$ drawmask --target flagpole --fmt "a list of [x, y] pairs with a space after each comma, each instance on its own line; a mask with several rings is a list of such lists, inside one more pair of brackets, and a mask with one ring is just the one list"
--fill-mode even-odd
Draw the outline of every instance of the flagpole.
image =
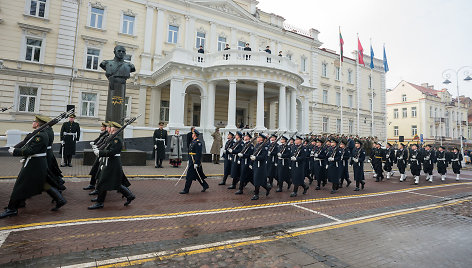
[[[339, 74], [340, 84], [340, 110], [341, 122], [340, 133], [342, 136], [343, 132], [343, 92], [342, 75], [342, 68], [343, 58], [342, 60], [343, 55], [341, 54], [343, 54], [342, 49], [343, 51], [343, 46], [342, 48], [340, 43], [340, 50], [341, 48], [340, 55], [340, 70]], [[339, 32], [341, 35], [340, 29], [340, 25], [339, 28]]]
[[[369, 81], [371, 88], [371, 96], [372, 100], [371, 105], [371, 121], [372, 119], [371, 128], [371, 136], [374, 137], [375, 131], [374, 132], [375, 127], [374, 120], [374, 92], [372, 72], [372, 68], [370, 68], [370, 81]], [[372, 42], [370, 37], [370, 46], [372, 49]], [[373, 58], [371, 58], [371, 61], [373, 61]], [[372, 54], [372, 51], [371, 52]]]
[[[359, 85], [359, 51], [357, 48], [356, 67], [356, 83], [357, 101], [357, 134], [360, 138], [360, 110], [359, 106], [360, 102]], [[359, 37], [357, 32], [357, 37], [359, 43]]]

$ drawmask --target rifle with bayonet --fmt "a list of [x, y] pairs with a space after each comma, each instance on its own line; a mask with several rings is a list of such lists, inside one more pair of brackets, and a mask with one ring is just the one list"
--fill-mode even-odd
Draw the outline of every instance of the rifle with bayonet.
[[[284, 131], [275, 141], [271, 146], [269, 149], [269, 154], [272, 153], [275, 148], [275, 147], [278, 143], [282, 137], [287, 131]], [[270, 140], [270, 137], [269, 138]]]
[[123, 132], [125, 128], [134, 122], [140, 117], [142, 116], [141, 114], [137, 116], [129, 119], [130, 120], [126, 120], [125, 124], [117, 131], [115, 133], [108, 136], [105, 142], [104, 142], [98, 146], [95, 147], [99, 150], [101, 150], [105, 149], [106, 145], [110, 142], [117, 136], [122, 132]]
[[6, 108], [1, 108], [0, 111], [3, 112], [4, 112], [14, 107], [14, 105], [11, 106]]

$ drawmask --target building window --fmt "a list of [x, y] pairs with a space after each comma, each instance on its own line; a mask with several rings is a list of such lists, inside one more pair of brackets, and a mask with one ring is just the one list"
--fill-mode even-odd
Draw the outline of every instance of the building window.
[[31, 0], [30, 3], [29, 15], [39, 17], [44, 18], [46, 13], [46, 7], [47, 1], [45, 0]]
[[432, 125], [430, 125], [430, 136], [433, 137], [434, 135], [434, 130]]
[[322, 63], [322, 75], [323, 77], [327, 77], [327, 71], [328, 67], [327, 63]]
[[37, 93], [38, 95], [38, 90], [37, 88], [27, 87], [19, 87], [18, 110], [20, 112], [35, 112], [36, 110], [36, 103], [38, 98]]
[[238, 45], [237, 49], [241, 51], [244, 50], [246, 42], [244, 41], [238, 41]]
[[124, 107], [125, 117], [128, 118], [131, 114], [131, 102], [130, 97], [125, 97], [125, 102]]
[[305, 57], [301, 57], [301, 62], [300, 71], [302, 72], [306, 72], [306, 59]]
[[292, 54], [287, 54], [286, 57], [290, 60], [292, 60]]
[[177, 26], [169, 25], [168, 38], [168, 43], [176, 44], [178, 40], [178, 35], [179, 27]]
[[223, 51], [225, 47], [226, 43], [226, 38], [224, 37], [219, 36], [218, 39], [218, 51]]
[[353, 130], [354, 122], [353, 120], [349, 120], [349, 123], [348, 128], [349, 134], [353, 134]]
[[399, 115], [399, 113], [398, 109], [394, 109], [394, 119], [398, 119]]
[[169, 120], [169, 101], [161, 101], [160, 112], [160, 121], [168, 122]]
[[431, 105], [429, 108], [429, 117], [432, 118], [433, 116], [433, 108]]
[[395, 137], [399, 136], [399, 127], [398, 126], [394, 126], [394, 135]]
[[406, 94], [403, 94], [402, 97], [402, 102], [406, 102], [407, 101], [407, 97]]
[[91, 13], [89, 26], [94, 28], [101, 29], [103, 28], [103, 21], [104, 13], [104, 9], [93, 7], [91, 7]]
[[90, 117], [95, 117], [97, 113], [96, 114], [97, 102], [97, 94], [95, 93], [82, 93], [81, 104], [81, 116]]
[[402, 108], [402, 118], [407, 118], [407, 108]]
[[98, 70], [99, 58], [100, 54], [100, 50], [98, 49], [87, 48], [87, 54], [86, 63], [86, 67], [84, 68], [91, 70]]
[[337, 81], [340, 81], [340, 67], [336, 67], [335, 70], [335, 76]]
[[341, 119], [337, 119], [336, 122], [336, 131], [337, 133], [341, 133]]
[[416, 134], [417, 136], [417, 126], [416, 125], [412, 125], [411, 130], [411, 131], [413, 138]]
[[25, 60], [27, 61], [36, 62], [40, 62], [41, 56], [42, 40], [38, 39], [28, 38], [26, 40], [26, 49]]
[[369, 75], [369, 89], [372, 89], [372, 77], [373, 76]]
[[349, 108], [353, 108], [353, 95], [349, 95], [348, 100], [348, 102]]
[[323, 102], [324, 104], [328, 104], [328, 92], [327, 90], [323, 90]]
[[123, 14], [123, 18], [122, 31], [123, 34], [134, 35], [135, 19], [135, 17], [133, 16]]
[[322, 128], [322, 132], [327, 133], [328, 131], [328, 117], [323, 117]]
[[411, 110], [411, 115], [414, 119], [417, 115], [417, 111], [416, 107], [412, 107]]
[[196, 37], [196, 48], [199, 48], [200, 46], [205, 47], [205, 35], [206, 37], [205, 33], [201, 32], [197, 32]]
[[340, 92], [336, 92], [336, 104], [337, 106], [341, 106], [341, 96]]
[[437, 118], [438, 116], [438, 110], [436, 107], [434, 110], [434, 117]]
[[353, 74], [352, 70], [348, 70], [348, 83], [352, 84], [352, 72]]

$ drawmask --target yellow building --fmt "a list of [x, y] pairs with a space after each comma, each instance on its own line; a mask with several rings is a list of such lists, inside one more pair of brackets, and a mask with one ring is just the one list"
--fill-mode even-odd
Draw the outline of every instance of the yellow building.
[[[283, 17], [259, 10], [255, 0], [186, 0], [145, 1], [141, 0], [58, 1], [42, 0], [9, 1], [8, 8], [2, 8], [0, 15], [0, 30], [2, 34], [0, 82], [0, 107], [14, 106], [13, 110], [0, 114], [0, 135], [22, 132], [30, 130], [31, 114], [36, 113], [53, 116], [65, 110], [67, 103], [77, 106], [77, 119], [84, 132], [81, 137], [86, 140], [95, 137], [100, 120], [104, 119], [106, 106], [108, 81], [98, 65], [103, 60], [113, 58], [113, 48], [120, 44], [127, 49], [127, 60], [133, 63], [137, 70], [127, 82], [126, 111], [128, 115], [144, 114], [136, 124], [126, 130], [125, 137], [150, 136], [160, 120], [166, 122], [169, 130], [181, 129], [186, 132], [193, 124], [210, 140], [209, 134], [218, 126], [228, 131], [244, 125], [262, 130], [284, 130], [304, 132], [358, 134], [364, 136], [375, 134], [382, 140], [386, 138], [385, 119], [385, 76], [381, 60], [375, 59], [375, 67], [370, 77], [370, 69], [356, 64], [355, 60], [346, 58], [340, 71], [339, 56], [334, 51], [322, 48], [317, 29], [302, 30], [286, 24]], [[372, 92], [373, 90], [374, 123], [371, 129]], [[0, 145], [8, 143], [5, 136], [0, 136]], [[196, 52], [201, 44], [205, 50], [204, 55]], [[252, 52], [242, 50], [247, 42]], [[264, 51], [268, 45], [271, 51], [270, 55]], [[370, 61], [369, 56], [365, 54], [365, 60]], [[224, 50], [227, 43], [230, 49]]]
[[[401, 81], [395, 88], [387, 92], [387, 130], [388, 140], [393, 141], [398, 141], [399, 136], [404, 136], [406, 142], [411, 141], [416, 135], [419, 141], [422, 134], [424, 142], [433, 142], [441, 138], [446, 140], [459, 139], [460, 134], [468, 140], [468, 124], [467, 120], [468, 108], [468, 104], [464, 103], [460, 103], [460, 108], [458, 109], [457, 99], [452, 98], [451, 94], [445, 89], [439, 90], [435, 90], [433, 86], [427, 84], [417, 85], [405, 81]], [[462, 127], [462, 134], [459, 133]]]

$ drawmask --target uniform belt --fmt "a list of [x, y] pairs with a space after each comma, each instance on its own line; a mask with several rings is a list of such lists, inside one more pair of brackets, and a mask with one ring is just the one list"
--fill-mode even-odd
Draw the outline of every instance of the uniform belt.
[[77, 136], [77, 133], [76, 132], [72, 133], [67, 132], [63, 132], [63, 135], [68, 135]]
[[122, 155], [121, 154], [116, 154], [113, 156], [117, 157]]
[[40, 154], [35, 154], [27, 157], [25, 163], [24, 167], [26, 167], [28, 163], [31, 158], [44, 157], [46, 156], [46, 153], [38, 153]]
[[156, 141], [165, 141], [165, 139], [160, 139], [156, 138]]
[[187, 153], [190, 155], [196, 155], [196, 153]]
[[381, 159], [383, 157], [375, 156], [375, 158], [380, 158]]
[[322, 160], [318, 158], [314, 158], [315, 161], [320, 161]]
[[52, 146], [48, 146], [47, 149], [47, 150], [51, 150], [52, 148]]

